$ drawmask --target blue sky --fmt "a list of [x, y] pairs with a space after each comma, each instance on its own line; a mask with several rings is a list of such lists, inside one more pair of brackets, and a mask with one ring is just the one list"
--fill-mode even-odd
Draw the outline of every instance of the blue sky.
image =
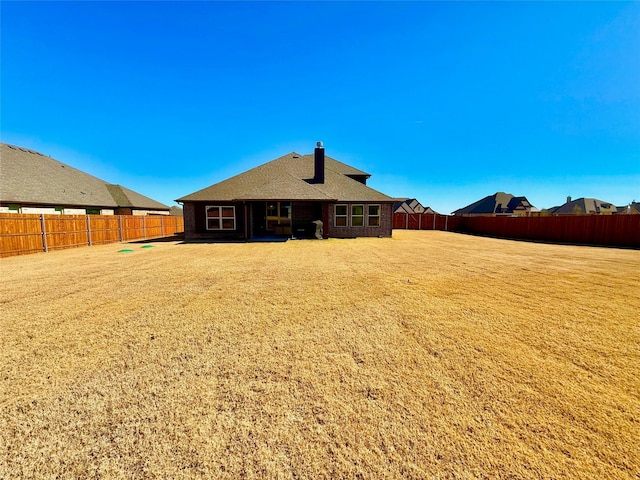
[[289, 152], [311, 153], [317, 140], [323, 141], [328, 155], [373, 174], [368, 185], [394, 197], [413, 197], [444, 214], [501, 190], [526, 197], [540, 209], [564, 203], [567, 197], [594, 197], [620, 205], [640, 199], [640, 2], [150, 2], [1, 2], [1, 141], [34, 149], [108, 181], [121, 184], [169, 205], [176, 199]]

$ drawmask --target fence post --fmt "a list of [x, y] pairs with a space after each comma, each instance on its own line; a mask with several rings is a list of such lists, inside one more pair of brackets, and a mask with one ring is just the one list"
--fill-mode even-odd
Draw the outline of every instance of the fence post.
[[433, 230], [436, 230], [436, 213], [434, 213], [433, 216]]
[[89, 215], [86, 215], [86, 221], [88, 237], [88, 245], [90, 246], [92, 245], [91, 232], [90, 223], [90, 219]]
[[422, 230], [422, 225], [421, 227], [422, 221], [422, 216], [423, 216], [421, 212], [419, 215], [419, 226], [418, 230]]
[[165, 235], [164, 222], [164, 216], [161, 216], [161, 234], [164, 238]]
[[123, 241], [123, 232], [122, 219], [122, 215], [118, 215], [118, 222], [119, 240], [121, 244]]
[[445, 231], [448, 231], [448, 215], [446, 215], [445, 218]]
[[408, 215], [410, 214], [406, 213], [405, 214], [405, 229], [408, 229]]
[[48, 252], [48, 247], [46, 235], [46, 225], [45, 221], [44, 214], [40, 214], [41, 226], [42, 237], [43, 247], [44, 252]]
[[142, 218], [143, 239], [146, 239], [146, 224], [145, 219], [146, 215], [145, 214]]

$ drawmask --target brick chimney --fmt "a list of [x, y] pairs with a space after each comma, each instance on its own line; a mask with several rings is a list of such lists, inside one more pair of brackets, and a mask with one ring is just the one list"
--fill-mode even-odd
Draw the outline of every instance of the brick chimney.
[[322, 142], [317, 142], [317, 145], [314, 151], [314, 174], [313, 183], [324, 183], [325, 160], [325, 156], [324, 149]]
[[570, 203], [572, 201], [572, 197], [571, 196], [567, 196], [567, 202], [565, 203]]

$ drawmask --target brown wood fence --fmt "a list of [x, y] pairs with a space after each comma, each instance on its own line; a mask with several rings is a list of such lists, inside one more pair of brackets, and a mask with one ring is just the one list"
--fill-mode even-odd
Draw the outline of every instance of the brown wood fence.
[[65, 248], [168, 237], [173, 236], [184, 231], [183, 216], [141, 216], [123, 215], [117, 216], [95, 215], [64, 215], [12, 214], [0, 213], [0, 257], [41, 252]]
[[432, 214], [416, 214], [394, 213], [393, 228], [398, 229], [442, 230], [503, 238], [560, 243], [640, 248], [640, 215], [578, 215], [535, 217], [463, 217]]

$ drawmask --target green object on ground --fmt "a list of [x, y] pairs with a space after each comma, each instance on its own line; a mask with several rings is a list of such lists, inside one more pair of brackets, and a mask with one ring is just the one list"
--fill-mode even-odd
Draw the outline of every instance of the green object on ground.
[[145, 245], [140, 248], [151, 248], [154, 246], [152, 245]]
[[120, 252], [118, 253], [125, 252], [133, 252], [133, 250], [131, 249], [122, 249], [118, 251]]

